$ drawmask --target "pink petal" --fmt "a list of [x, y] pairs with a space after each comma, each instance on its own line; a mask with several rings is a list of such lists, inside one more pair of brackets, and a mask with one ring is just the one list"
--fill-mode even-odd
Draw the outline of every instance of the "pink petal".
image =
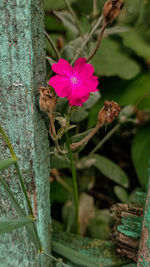
[[79, 87], [74, 88], [76, 87], [72, 88], [72, 89], [69, 94], [67, 98], [68, 98], [69, 102], [69, 103], [71, 106], [74, 105], [81, 106], [84, 102], [88, 100], [89, 96], [89, 92], [90, 93], [88, 89], [87, 91], [87, 87], [81, 86], [77, 86]]
[[80, 78], [81, 77], [83, 80], [85, 77], [85, 80], [87, 76], [92, 76], [94, 72], [94, 69], [92, 65], [91, 64], [87, 64], [86, 61], [86, 59], [84, 58], [78, 58], [75, 63], [75, 65], [73, 69], [74, 73], [78, 74]]
[[67, 97], [70, 92], [71, 89], [70, 84], [68, 80], [69, 79], [65, 77], [60, 75], [56, 75], [54, 76], [49, 80], [49, 84], [55, 89], [55, 91], [59, 97]]
[[99, 83], [98, 78], [99, 77], [93, 76], [92, 77], [88, 78], [90, 79], [84, 80], [83, 85], [86, 86], [87, 90], [87, 91], [91, 92], [95, 92], [98, 91], [97, 87]]
[[81, 98], [77, 98], [71, 97], [68, 98], [69, 102], [70, 105], [73, 106], [82, 106], [83, 103], [88, 100], [89, 96], [89, 94]]
[[61, 74], [59, 75], [64, 75], [68, 77], [70, 77], [72, 75], [73, 71], [73, 69], [71, 65], [64, 59], [59, 59], [58, 63], [54, 63], [52, 66], [52, 70], [56, 73]]

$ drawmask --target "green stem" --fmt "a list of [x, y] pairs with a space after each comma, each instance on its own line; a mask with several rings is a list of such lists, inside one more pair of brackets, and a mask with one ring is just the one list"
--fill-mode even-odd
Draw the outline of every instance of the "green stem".
[[80, 26], [76, 16], [74, 12], [71, 7], [71, 6], [68, 1], [69, 0], [64, 0], [70, 12], [77, 27], [79, 31], [81, 38], [83, 35], [82, 30]]
[[72, 175], [73, 182], [74, 196], [75, 212], [75, 226], [76, 232], [78, 235], [79, 231], [78, 215], [79, 204], [78, 195], [78, 191], [77, 180], [75, 167], [73, 159], [73, 157], [70, 147], [70, 142], [69, 137], [67, 131], [66, 133], [66, 139], [68, 151], [69, 156], [70, 160], [70, 164]]
[[21, 186], [23, 192], [27, 203], [28, 205], [30, 215], [34, 217], [34, 216], [31, 204], [26, 190], [25, 185], [23, 181], [23, 177], [22, 177], [18, 163], [16, 163], [14, 164], [17, 172], [18, 176]]
[[97, 0], [93, 0], [93, 19], [97, 14], [98, 10], [97, 9]]
[[98, 28], [102, 21], [102, 15], [97, 21], [96, 23], [91, 30], [85, 39], [82, 45], [79, 49], [76, 54], [72, 60], [71, 65], [73, 65], [76, 60], [79, 56], [82, 51], [86, 46], [88, 42], [95, 32], [97, 28]]
[[118, 124], [113, 128], [112, 128], [110, 132], [97, 144], [97, 146], [88, 154], [91, 155], [98, 151], [109, 138], [120, 128], [120, 124]]
[[94, 56], [98, 50], [100, 46], [104, 32], [107, 25], [108, 24], [104, 24], [101, 29], [98, 39], [97, 44], [94, 50], [91, 55], [87, 58], [87, 62], [91, 60]]
[[[14, 163], [19, 179], [21, 186], [23, 192], [28, 206], [30, 213], [30, 215], [34, 217], [34, 216], [31, 204], [28, 196], [27, 191], [25, 187], [25, 186], [20, 170], [18, 163], [16, 163], [18, 162]], [[7, 144], [13, 159], [17, 159], [17, 157], [14, 151], [10, 141], [8, 137], [5, 133], [2, 127], [1, 126], [0, 124], [0, 132], [2, 135]]]
[[[2, 185], [11, 201], [11, 202], [16, 210], [19, 216], [21, 217], [25, 217], [27, 216], [23, 209], [22, 208], [19, 203], [14, 196], [14, 195], [10, 190], [8, 186], [2, 178], [0, 176], [0, 181], [1, 185]], [[25, 226], [27, 230], [31, 237], [34, 244], [37, 249], [37, 250], [41, 250], [42, 248], [41, 242], [38, 236], [38, 235], [34, 222], [31, 222], [33, 223]]]
[[10, 141], [8, 137], [5, 133], [1, 125], [0, 126], [0, 133], [1, 133], [3, 137], [6, 142], [11, 154], [13, 159], [17, 159], [17, 158], [14, 151]]
[[45, 35], [50, 44], [54, 51], [56, 55], [57, 59], [57, 61], [60, 57], [60, 55], [53, 41], [47, 32], [45, 30]]

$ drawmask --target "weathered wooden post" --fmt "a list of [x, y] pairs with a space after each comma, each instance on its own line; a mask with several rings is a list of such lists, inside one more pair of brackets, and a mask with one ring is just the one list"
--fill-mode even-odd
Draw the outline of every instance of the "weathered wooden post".
[[[50, 201], [49, 178], [49, 146], [47, 130], [38, 107], [38, 86], [45, 84], [45, 50], [43, 16], [43, 4], [41, 0], [0, 0], [0, 15], [1, 19], [0, 28], [1, 35], [0, 40], [0, 45], [1, 65], [0, 70], [1, 74], [0, 87], [0, 122], [6, 132], [9, 136], [19, 159], [19, 162], [28, 191], [30, 197], [35, 204], [33, 209], [37, 212], [38, 228], [38, 232], [45, 252], [50, 254]], [[14, 267], [41, 266], [45, 267], [50, 266], [50, 258], [44, 254], [39, 255], [33, 245], [26, 231], [22, 229], [16, 230], [11, 234], [7, 234], [0, 236], [0, 267], [12, 266]], [[17, 215], [11, 204], [0, 187], [0, 220], [13, 218]], [[10, 174], [8, 171], [5, 178], [9, 186], [23, 206], [25, 205], [21, 191], [13, 167]], [[5, 159], [8, 155], [8, 151], [4, 143], [1, 138], [0, 143], [0, 159]]]
[[147, 192], [145, 204], [145, 208], [144, 212], [143, 221], [142, 231], [140, 240], [139, 251], [139, 255], [137, 265], [138, 267], [143, 266], [147, 267], [150, 266], [150, 168], [149, 170], [149, 178], [147, 186]]

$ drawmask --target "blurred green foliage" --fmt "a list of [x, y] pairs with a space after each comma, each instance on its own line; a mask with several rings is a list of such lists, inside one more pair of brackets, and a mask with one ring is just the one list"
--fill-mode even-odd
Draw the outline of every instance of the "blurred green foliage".
[[[89, 99], [72, 118], [72, 123], [77, 123], [77, 128], [70, 131], [71, 142], [79, 141], [89, 132], [91, 127], [94, 127], [97, 121], [97, 114], [106, 99], [116, 101], [124, 109], [120, 119], [107, 128], [100, 131], [99, 137], [95, 136], [86, 149], [83, 147], [74, 154], [78, 172], [80, 192], [85, 191], [89, 194], [94, 191], [95, 205], [100, 212], [105, 208], [109, 208], [111, 202], [120, 201], [124, 203], [128, 203], [130, 198], [136, 190], [145, 190], [148, 177], [148, 161], [150, 157], [150, 52], [150, 21], [149, 17], [150, 7], [150, 0], [145, 1], [139, 0], [126, 0], [124, 8], [115, 22], [106, 29], [100, 48], [91, 62], [94, 67], [96, 75], [99, 76], [99, 85], [100, 93], [94, 94]], [[84, 41], [75, 22], [64, 1], [60, 0], [54, 1], [45, 0], [45, 26], [46, 30], [51, 37], [62, 57], [66, 59], [70, 62]], [[77, 17], [84, 36], [88, 33], [98, 18], [101, 14], [105, 0], [97, 0], [97, 8], [93, 10], [93, 0], [69, 0], [70, 3]], [[104, 226], [107, 235], [102, 238], [108, 238], [110, 225], [110, 221], [101, 219], [99, 224], [99, 215], [96, 220], [92, 220], [88, 227], [88, 234], [94, 237], [101, 237], [100, 231], [104, 232]], [[70, 197], [66, 189], [56, 182], [52, 183], [52, 202], [61, 203], [62, 207]], [[67, 170], [69, 166], [67, 157], [61, 157], [57, 158], [53, 153], [51, 156], [51, 167], [62, 171], [62, 178], [70, 175]], [[118, 129], [103, 145], [95, 154], [88, 155], [97, 143], [107, 135], [119, 123]], [[83, 57], [87, 57], [96, 45], [98, 29], [86, 47], [79, 55]], [[46, 41], [47, 56], [57, 62], [55, 54], [48, 41]], [[62, 114], [65, 112], [66, 102], [60, 101], [56, 110]], [[51, 67], [48, 62], [47, 67], [47, 79], [51, 76]], [[105, 197], [107, 194], [110, 199], [104, 200], [101, 196], [95, 197], [97, 193], [102, 193]], [[67, 216], [63, 216], [67, 225]], [[63, 207], [64, 213], [68, 213]], [[86, 181], [87, 176], [87, 186], [85, 186]], [[125, 122], [119, 122], [125, 119]]]

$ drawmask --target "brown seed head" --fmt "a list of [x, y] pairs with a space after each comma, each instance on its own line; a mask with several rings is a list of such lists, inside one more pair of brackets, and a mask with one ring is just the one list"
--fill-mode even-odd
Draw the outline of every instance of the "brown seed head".
[[50, 87], [46, 87], [40, 86], [39, 89], [40, 97], [39, 101], [39, 105], [41, 110], [48, 114], [54, 111], [57, 101], [57, 99], [54, 95], [54, 94], [51, 89]]
[[105, 101], [104, 105], [101, 109], [98, 114], [98, 119], [99, 123], [103, 125], [106, 124], [110, 123], [118, 116], [120, 111], [121, 111], [121, 108], [116, 102], [112, 101]]
[[122, 0], [108, 0], [105, 4], [103, 8], [103, 18], [104, 24], [108, 24], [112, 22], [112, 21], [116, 19], [120, 12], [120, 11], [124, 6], [124, 1]]

